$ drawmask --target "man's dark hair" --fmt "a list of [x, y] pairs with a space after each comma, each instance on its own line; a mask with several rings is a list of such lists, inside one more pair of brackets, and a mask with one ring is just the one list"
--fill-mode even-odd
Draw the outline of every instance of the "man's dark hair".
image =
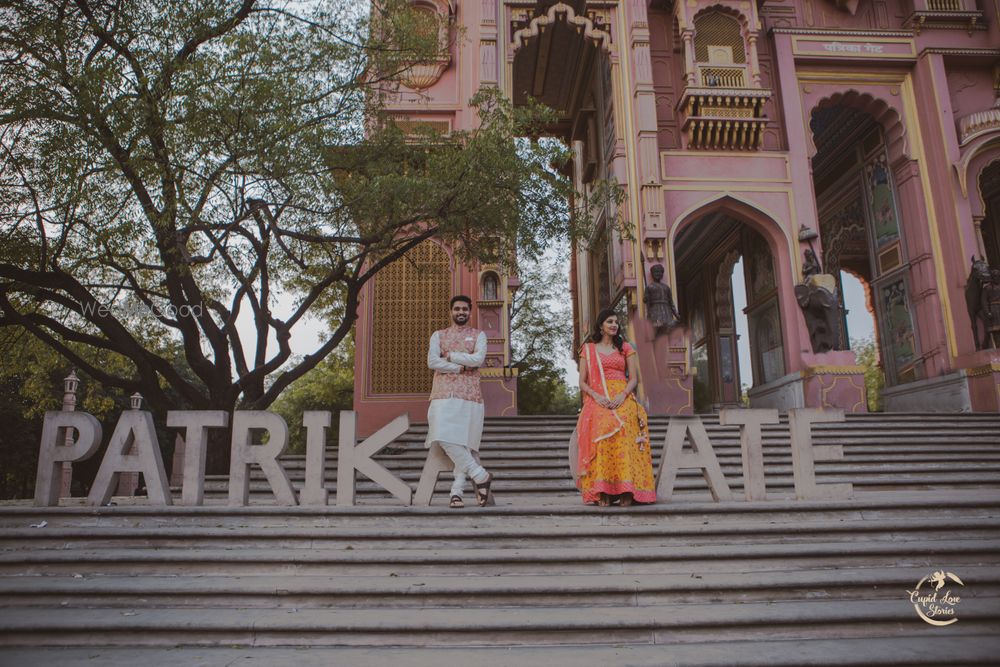
[[451, 298], [449, 308], [453, 307], [456, 302], [460, 301], [464, 302], [468, 305], [471, 310], [472, 306], [472, 302], [471, 298], [465, 295], [457, 295]]

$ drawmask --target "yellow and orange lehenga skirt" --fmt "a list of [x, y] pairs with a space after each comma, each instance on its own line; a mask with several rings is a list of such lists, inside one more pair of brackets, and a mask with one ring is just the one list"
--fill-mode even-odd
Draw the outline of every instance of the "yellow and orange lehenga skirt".
[[[577, 488], [581, 490], [584, 503], [598, 502], [601, 492], [613, 496], [630, 492], [636, 502], [651, 503], [656, 501], [654, 477], [646, 411], [631, 393], [624, 404], [614, 411], [601, 407], [590, 396], [585, 396], [583, 409], [578, 420], [577, 435], [581, 451], [590, 451], [589, 460], [581, 460]], [[623, 391], [628, 381], [609, 379], [606, 382], [609, 396], [614, 396]]]

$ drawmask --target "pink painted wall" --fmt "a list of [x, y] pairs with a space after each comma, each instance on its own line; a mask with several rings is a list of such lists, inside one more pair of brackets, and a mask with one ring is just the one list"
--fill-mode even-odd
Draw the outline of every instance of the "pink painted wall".
[[[668, 238], [674, 237], [681, 226], [718, 208], [720, 194], [746, 208], [741, 219], [768, 237], [785, 292], [781, 296], [787, 371], [802, 371], [819, 362], [811, 355], [803, 318], [787, 291], [798, 280], [801, 248], [793, 239], [800, 225], [816, 228], [817, 214], [811, 168], [813, 148], [809, 120], [813, 109], [835, 102], [869, 112], [885, 129], [908, 259], [912, 314], [927, 378], [957, 372], [973, 350], [963, 293], [970, 255], [977, 243], [971, 215], [982, 207], [973, 200], [979, 169], [1000, 156], [1000, 140], [963, 147], [957, 132], [962, 116], [994, 105], [993, 67], [1000, 59], [1000, 21], [995, 3], [965, 1], [964, 9], [982, 11], [977, 23], [986, 29], [965, 30], [965, 26], [935, 26], [932, 19], [917, 32], [908, 24], [915, 11], [926, 9], [926, 0], [861, 0], [841, 6], [830, 0], [771, 1], [759, 8], [755, 4], [698, 0], [668, 9], [626, 4], [625, 25], [634, 42], [648, 29], [656, 119], [652, 126], [662, 152], [663, 206]], [[685, 12], [688, 17], [712, 6], [737, 7], [752, 32], [759, 17], [757, 40], [761, 85], [774, 91], [764, 110], [770, 120], [758, 155], [705, 156], [684, 150], [677, 104], [685, 87], [683, 46], [674, 15]], [[826, 42], [859, 43], [882, 43], [881, 54], [826, 48]], [[963, 192], [953, 165], [965, 159], [968, 164], [967, 192]], [[843, 401], [857, 402], [857, 389], [850, 382], [842, 383]], [[787, 160], [788, 178], [773, 168], [775, 154]], [[772, 189], [745, 184], [748, 179], [773, 178]], [[815, 403], [820, 380], [814, 376], [807, 400]], [[645, 127], [642, 111], [634, 110], [634, 124], [640, 133]], [[656, 237], [650, 230], [640, 228], [640, 238]], [[968, 156], [973, 149], [986, 154]]]
[[[473, 129], [478, 119], [468, 103], [481, 85], [490, 85], [502, 81], [506, 31], [498, 28], [500, 11], [497, 0], [456, 1], [450, 3], [446, 0], [416, 0], [425, 4], [436, 5], [443, 14], [451, 13], [452, 21], [450, 53], [451, 61], [439, 79], [425, 90], [412, 91], [403, 87], [398, 97], [390, 101], [389, 110], [399, 118], [415, 120], [448, 121], [455, 130]], [[428, 403], [426, 395], [392, 396], [373, 396], [369, 390], [371, 367], [370, 359], [361, 351], [370, 343], [371, 319], [368, 301], [370, 288], [364, 294], [356, 331], [357, 347], [354, 409], [358, 412], [358, 431], [362, 436], [370, 433], [402, 413], [407, 413], [412, 423], [425, 423]], [[482, 388], [487, 416], [516, 415], [516, 378], [500, 376], [483, 377]], [[506, 319], [500, 316], [489, 334], [487, 365], [493, 367], [484, 373], [500, 373], [500, 366], [509, 361], [507, 350], [509, 342]], [[482, 267], [456, 265], [453, 261], [452, 294], [466, 293], [476, 302], [481, 298], [479, 279]], [[478, 306], [474, 305], [471, 325], [482, 328], [485, 319]], [[501, 284], [501, 292], [508, 293]]]
[[[635, 227], [641, 249], [645, 240], [663, 240], [669, 280], [676, 281], [671, 241], [681, 227], [714, 210], [724, 210], [764, 234], [772, 251], [778, 276], [787, 373], [803, 373], [809, 405], [832, 399], [851, 410], [858, 400], [855, 380], [823, 384], [830, 379], [809, 369], [846, 363], [844, 356], [824, 358], [812, 355], [803, 318], [790, 290], [800, 277], [802, 244], [796, 238], [800, 226], [818, 228], [811, 160], [815, 152], [809, 122], [813, 109], [837, 103], [868, 112], [884, 129], [908, 262], [911, 308], [926, 377], [933, 378], [970, 368], [976, 363], [963, 294], [970, 253], [977, 246], [972, 216], [981, 206], [974, 200], [979, 170], [1000, 156], [1000, 127], [991, 135], [963, 145], [958, 130], [962, 116], [991, 107], [994, 99], [992, 67], [1000, 58], [1000, 19], [995, 2], [964, 0], [964, 8], [979, 12], [976, 29], [936, 26], [932, 17], [917, 32], [908, 22], [927, 5], [921, 0], [792, 0], [751, 3], [734, 0], [693, 0], [668, 11], [645, 0], [629, 0], [609, 9], [618, 94], [615, 118], [619, 137], [610, 168], [633, 202], [622, 213]], [[673, 12], [685, 12], [689, 18], [716, 5], [738, 13], [746, 35], [756, 38], [761, 85], [773, 92], [763, 110], [768, 120], [759, 152], [710, 154], [685, 150], [677, 105], [685, 87], [683, 46]], [[468, 128], [476, 121], [466, 102], [482, 84], [509, 89], [506, 66], [514, 56], [509, 18], [524, 5], [507, 5], [497, 0], [454, 1], [455, 41], [450, 65], [440, 80], [421, 94], [405, 93], [393, 104], [396, 112], [414, 118], [450, 120], [454, 128]], [[644, 256], [642, 267], [632, 267], [634, 252], [628, 241], [615, 249], [614, 281], [628, 289], [658, 261]], [[386, 409], [371, 410], [361, 402], [363, 426], [391, 416]], [[498, 387], [487, 399], [506, 410], [507, 389]], [[423, 402], [398, 403], [416, 417], [426, 408]], [[987, 391], [976, 390], [978, 405], [988, 405]], [[474, 271], [460, 274], [459, 282], [470, 281]]]

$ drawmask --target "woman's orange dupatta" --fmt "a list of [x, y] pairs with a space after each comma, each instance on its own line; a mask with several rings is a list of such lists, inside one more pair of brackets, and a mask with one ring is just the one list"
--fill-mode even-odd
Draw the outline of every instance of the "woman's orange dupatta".
[[[624, 426], [624, 422], [615, 410], [602, 407], [590, 395], [585, 395], [583, 406], [577, 429], [578, 455], [577, 480], [585, 475], [597, 452], [597, 443], [618, 433]], [[595, 344], [589, 342], [583, 346], [588, 365], [587, 381], [590, 386], [597, 389], [596, 378], [600, 380], [600, 389], [609, 401], [610, 397], [602, 364]]]

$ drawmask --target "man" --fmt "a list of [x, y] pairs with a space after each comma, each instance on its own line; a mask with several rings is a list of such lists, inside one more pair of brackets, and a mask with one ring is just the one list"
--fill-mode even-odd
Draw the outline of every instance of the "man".
[[436, 443], [440, 445], [455, 465], [449, 506], [453, 508], [465, 507], [462, 497], [467, 476], [473, 478], [478, 505], [485, 506], [488, 502], [493, 476], [483, 468], [473, 455], [473, 451], [478, 452], [483, 428], [484, 409], [480, 388], [479, 368], [485, 360], [487, 345], [486, 333], [468, 326], [472, 303], [470, 297], [459, 295], [452, 298], [450, 305], [452, 325], [431, 335], [428, 355], [428, 367], [435, 371], [428, 413], [428, 433], [425, 445], [428, 449]]
[[653, 282], [648, 285], [644, 294], [644, 300], [647, 306], [648, 318], [651, 322], [656, 336], [668, 332], [678, 324], [679, 317], [673, 302], [670, 287], [662, 282], [665, 271], [661, 264], [656, 264], [651, 267], [650, 272]]

